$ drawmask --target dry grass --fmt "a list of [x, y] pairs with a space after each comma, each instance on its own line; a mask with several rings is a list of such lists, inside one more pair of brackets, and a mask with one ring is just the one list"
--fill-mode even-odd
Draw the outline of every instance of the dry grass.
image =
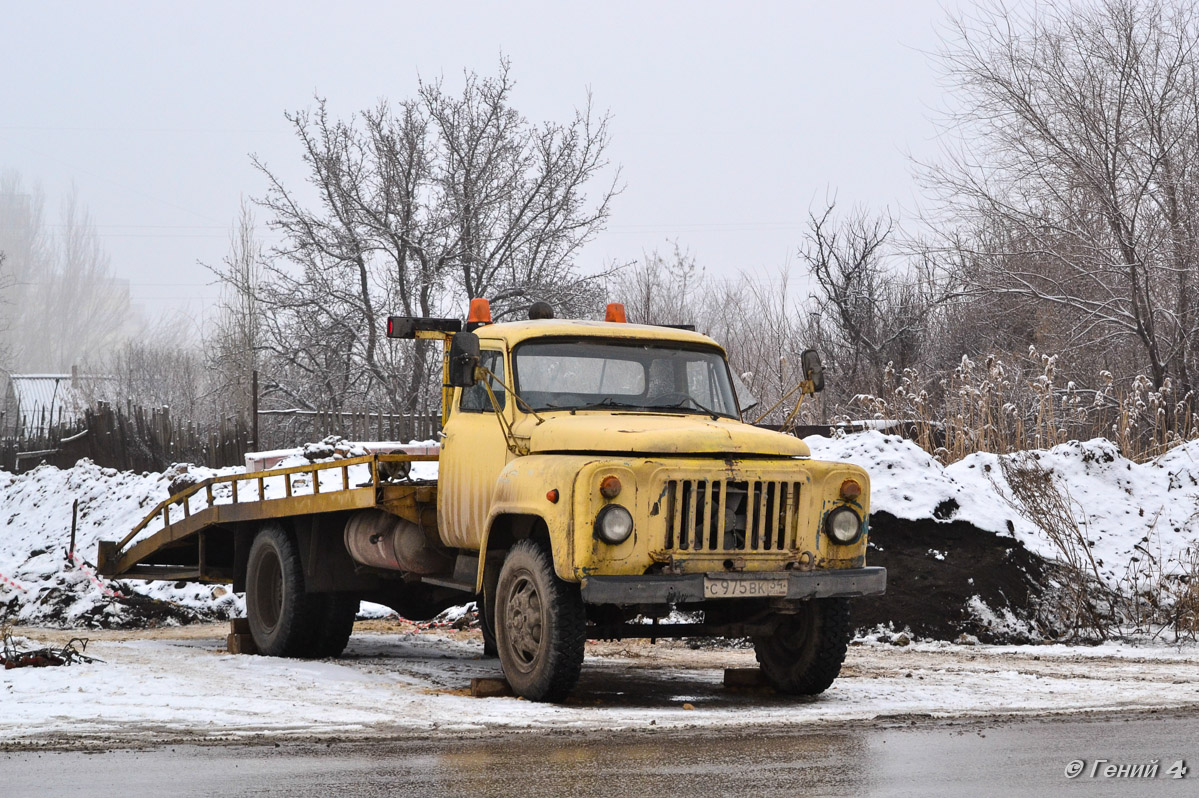
[[862, 394], [852, 399], [842, 420], [866, 415], [871, 418], [901, 420], [913, 427], [915, 441], [947, 465], [975, 452], [1007, 453], [1047, 448], [1066, 441], [1106, 437], [1116, 443], [1124, 456], [1142, 463], [1184, 442], [1199, 438], [1199, 408], [1192, 392], [1180, 397], [1169, 379], [1157, 390], [1148, 378], [1140, 375], [1125, 385], [1117, 385], [1110, 372], [1099, 372], [1095, 388], [1084, 388], [1071, 381], [1060, 385], [1057, 355], [1040, 354], [1030, 346], [1028, 358], [1013, 364], [992, 355], [981, 365], [964, 356], [954, 372], [930, 383], [912, 368], [898, 374], [889, 371], [887, 383], [896, 386], [880, 396]]
[[1137, 548], [1138, 554], [1131, 561], [1119, 587], [1125, 619], [1131, 631], [1156, 637], [1171, 632], [1175, 642], [1184, 640], [1195, 641], [1199, 638], [1199, 547], [1192, 545], [1181, 551], [1163, 556], [1160, 550], [1152, 552], [1148, 536]]
[[1000, 470], [1009, 490], [996, 489], [1015, 510], [1040, 528], [1057, 551], [1062, 577], [1050, 613], [1054, 620], [1064, 628], [1069, 639], [1110, 638], [1118, 626], [1117, 594], [1106, 587], [1091, 549], [1091, 541], [1084, 514], [1066, 488], [1055, 481], [1051, 471], [1042, 466], [1034, 454], [1024, 452], [998, 458]]
[[1181, 552], [1161, 552], [1153, 530], [1139, 543], [1118, 584], [1106, 585], [1092, 557], [1084, 514], [1061, 485], [1028, 452], [1067, 442], [1102, 437], [1113, 441], [1124, 456], [1137, 462], [1146, 462], [1187, 441], [1199, 439], [1199, 406], [1193, 393], [1179, 394], [1169, 379], [1158, 389], [1143, 375], [1119, 384], [1109, 371], [1100, 372], [1089, 389], [1061, 379], [1059, 358], [1030, 348], [1026, 358], [989, 357], [979, 364], [965, 356], [951, 374], [929, 381], [914, 370], [887, 374], [887, 384], [895, 386], [880, 396], [855, 396], [840, 420], [866, 417], [903, 422], [915, 442], [946, 465], [978, 452], [997, 453], [1009, 491], [1000, 490], [1016, 510], [1040, 528], [1057, 551], [1063, 579], [1049, 613], [1070, 637], [1105, 637], [1124, 632], [1157, 636], [1171, 633], [1176, 640], [1199, 640], [1199, 547], [1192, 546]]

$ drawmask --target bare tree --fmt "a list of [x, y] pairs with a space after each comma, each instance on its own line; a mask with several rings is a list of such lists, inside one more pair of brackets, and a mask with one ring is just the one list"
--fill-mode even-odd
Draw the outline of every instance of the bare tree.
[[[590, 196], [586, 192], [607, 169], [608, 119], [594, 114], [590, 102], [567, 124], [530, 124], [509, 103], [513, 85], [506, 60], [494, 79], [468, 74], [461, 94], [450, 94], [442, 82], [422, 83], [417, 96], [396, 104], [384, 102], [345, 121], [332, 120], [322, 99], [314, 112], [287, 114], [300, 143], [316, 202], [307, 202], [260, 160], [254, 161], [269, 183], [261, 204], [285, 242], [272, 250], [262, 270], [254, 298], [264, 322], [259, 349], [271, 359], [269, 391], [292, 406], [338, 410], [384, 399], [396, 411], [412, 413], [435, 401], [436, 392], [428, 390], [432, 351], [425, 343], [399, 347], [381, 337], [388, 312], [417, 316], [449, 315], [475, 296], [491, 298], [496, 319], [513, 315], [540, 298], [551, 298], [561, 311], [595, 308], [601, 280], [579, 274], [573, 262], [579, 248], [601, 229], [616, 191], [615, 177]], [[239, 291], [234, 278], [224, 282]]]
[[0, 373], [11, 373], [12, 359], [12, 352], [10, 340], [10, 334], [12, 323], [11, 318], [13, 311], [10, 295], [13, 285], [13, 279], [6, 265], [6, 257], [4, 252], [0, 250]]
[[5, 250], [8, 273], [7, 283], [0, 285], [0, 299], [7, 305], [9, 316], [3, 344], [11, 351], [11, 369], [64, 370], [117, 345], [128, 334], [131, 312], [128, 283], [115, 278], [89, 215], [74, 190], [63, 202], [60, 228], [52, 233], [45, 221], [42, 196], [36, 189], [26, 190], [17, 174], [10, 172], [0, 177], [0, 249]]
[[143, 327], [128, 340], [83, 364], [93, 378], [82, 381], [90, 402], [105, 401], [118, 407], [164, 408], [169, 407], [176, 418], [211, 427], [220, 421], [222, 408], [219, 400], [223, 387], [213, 369], [207, 367], [203, 351], [190, 337], [190, 332], [165, 319]]
[[823, 352], [838, 383], [837, 393], [843, 397], [862, 392], [881, 393], [889, 386], [884, 385], [885, 376], [923, 363], [928, 356], [929, 316], [954, 296], [950, 284], [938, 279], [929, 261], [919, 256], [904, 258], [894, 251], [892, 217], [855, 211], [842, 220], [835, 217], [835, 204], [830, 204], [822, 213], [811, 213], [800, 255], [812, 281], [809, 342]]
[[651, 324], [684, 324], [697, 322], [695, 314], [706, 304], [698, 299], [707, 296], [709, 283], [703, 270], [692, 255], [673, 242], [672, 251], [665, 255], [656, 250], [644, 253], [641, 260], [624, 266], [612, 274], [606, 295], [625, 306], [628, 319], [632, 323]]
[[925, 178], [944, 200], [962, 255], [963, 273], [978, 290], [1042, 309], [1046, 326], [1055, 328], [1064, 349], [1115, 348], [1159, 388], [1172, 376], [1189, 392], [1199, 365], [1199, 266], [1199, 63], [1195, 60], [1199, 34], [1194, 4], [1172, 0], [1103, 0], [1081, 4], [1049, 1], [1020, 13], [995, 5], [972, 19], [954, 19], [941, 59], [958, 93], [950, 122], [960, 141]]
[[219, 379], [221, 400], [226, 409], [236, 413], [247, 425], [251, 425], [253, 374], [257, 370], [264, 322], [259, 298], [263, 267], [263, 249], [255, 234], [255, 219], [251, 206], [243, 201], [237, 223], [230, 236], [230, 248], [219, 269], [212, 269], [221, 280], [223, 288], [216, 319], [207, 347], [213, 372]]

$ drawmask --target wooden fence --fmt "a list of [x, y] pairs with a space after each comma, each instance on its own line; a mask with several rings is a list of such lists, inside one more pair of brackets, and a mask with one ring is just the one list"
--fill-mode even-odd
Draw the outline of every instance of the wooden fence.
[[439, 413], [396, 414], [377, 412], [344, 412], [300, 409], [258, 410], [259, 434], [262, 441], [261, 449], [274, 449], [292, 447], [304, 442], [320, 440], [329, 435], [337, 435], [353, 441], [393, 441], [428, 440], [434, 438], [440, 428], [441, 418]]
[[213, 426], [203, 426], [172, 414], [169, 408], [115, 407], [104, 402], [86, 411], [78, 422], [44, 427], [41, 435], [0, 438], [0, 469], [18, 473], [32, 469], [43, 462], [66, 469], [85, 457], [102, 466], [123, 470], [160, 471], [179, 461], [212, 467], [242, 465], [246, 451], [288, 448], [336, 435], [352, 440], [426, 440], [434, 437], [440, 425], [440, 415], [429, 414], [405, 415], [365, 412], [335, 412], [300, 410], [267, 410], [259, 412], [261, 442], [255, 444], [253, 430], [237, 419], [226, 419]]
[[251, 438], [245, 425], [233, 420], [223, 420], [213, 428], [200, 428], [194, 422], [173, 416], [168, 408], [149, 409], [138, 407], [116, 408], [106, 403], [101, 403], [83, 413], [83, 418], [73, 426], [58, 426], [37, 437], [10, 438], [0, 442], [0, 467], [13, 472], [27, 471], [43, 462], [67, 469], [81, 458], [89, 458], [99, 465], [124, 470], [162, 470], [176, 462], [188, 462], [215, 467], [241, 464]]

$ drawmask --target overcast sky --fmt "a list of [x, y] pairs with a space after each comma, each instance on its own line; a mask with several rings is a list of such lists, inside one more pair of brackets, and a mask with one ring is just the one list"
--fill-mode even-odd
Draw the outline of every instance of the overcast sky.
[[254, 152], [294, 184], [304, 179], [297, 146], [282, 113], [312, 106], [314, 94], [328, 98], [332, 113], [345, 117], [382, 99], [412, 96], [418, 76], [443, 76], [456, 91], [465, 68], [492, 75], [502, 52], [510, 59], [517, 86], [513, 104], [531, 120], [567, 120], [590, 88], [597, 106], [613, 114], [610, 159], [622, 167], [625, 192], [615, 201], [608, 229], [581, 256], [585, 268], [626, 261], [676, 240], [718, 279], [778, 268], [793, 261], [807, 211], [835, 192], [842, 205], [911, 206], [916, 197], [908, 156], [932, 153], [938, 82], [927, 52], [935, 49], [946, 6], [933, 0], [751, 3], [349, 2], [58, 3], [0, 0], [5, 35], [0, 54], [0, 168], [16, 168], [28, 183], [40, 183], [53, 209], [73, 182], [92, 213], [117, 274], [132, 280], [135, 303], [199, 316], [217, 293], [199, 262], [220, 262], [241, 197], [261, 196], [265, 184], [247, 157]]

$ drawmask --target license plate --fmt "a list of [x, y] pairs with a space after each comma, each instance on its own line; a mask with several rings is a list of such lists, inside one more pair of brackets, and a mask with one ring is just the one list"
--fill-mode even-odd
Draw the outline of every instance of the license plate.
[[735, 598], [769, 596], [786, 596], [788, 585], [786, 578], [735, 579], [716, 577], [705, 577], [704, 593], [706, 598]]

